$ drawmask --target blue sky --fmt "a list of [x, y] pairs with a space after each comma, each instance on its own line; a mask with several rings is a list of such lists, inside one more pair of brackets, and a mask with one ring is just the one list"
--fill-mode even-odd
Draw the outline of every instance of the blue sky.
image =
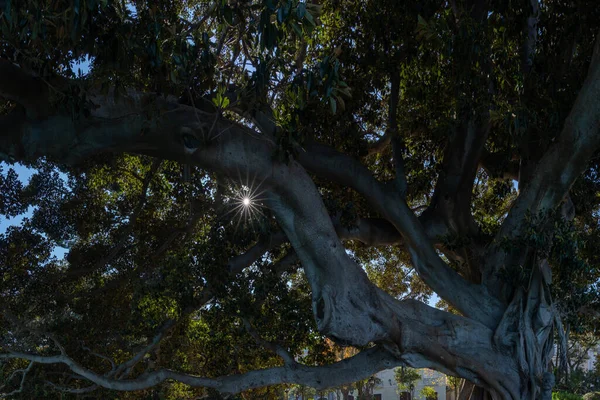
[[[5, 172], [10, 168], [13, 168], [17, 173], [20, 181], [25, 185], [28, 183], [31, 177], [36, 171], [17, 163], [13, 165], [9, 165], [4, 162], [0, 162], [0, 164]], [[27, 212], [13, 218], [7, 218], [4, 216], [0, 215], [0, 234], [4, 234], [9, 226], [16, 226], [20, 225], [24, 218], [32, 217], [33, 207], [30, 207]], [[69, 250], [61, 247], [55, 247], [52, 254], [61, 260], [68, 251]]]
[[[16, 164], [11, 166], [1, 161], [0, 164], [4, 171], [8, 171], [8, 169], [12, 167], [17, 173], [19, 177], [19, 179], [23, 184], [27, 184], [30, 178], [36, 171], [23, 166], [19, 164]], [[4, 234], [9, 226], [15, 225], [19, 225], [24, 217], [31, 216], [31, 209], [28, 213], [21, 215], [11, 219], [8, 219], [3, 216], [0, 216], [0, 234]]]

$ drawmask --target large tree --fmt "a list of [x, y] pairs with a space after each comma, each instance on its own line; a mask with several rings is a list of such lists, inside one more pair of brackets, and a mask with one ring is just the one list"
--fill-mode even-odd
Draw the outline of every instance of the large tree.
[[[12, 170], [3, 174], [2, 213], [7, 217], [32, 212], [20, 227], [11, 228], [1, 239], [2, 359], [8, 369], [4, 391], [35, 390], [29, 382], [45, 383], [44, 389], [78, 393], [96, 390], [138, 391], [167, 384], [183, 398], [191, 386], [231, 394], [253, 389], [266, 398], [270, 384], [290, 383], [325, 388], [363, 379], [380, 370], [397, 366], [431, 368], [465, 379], [478, 387], [478, 395], [501, 399], [550, 399], [554, 379], [550, 367], [555, 332], [562, 332], [561, 317], [595, 313], [588, 284], [597, 280], [595, 241], [598, 232], [600, 117], [600, 11], [595, 0], [442, 1], [326, 0], [310, 3], [295, 0], [231, 1], [0, 0], [0, 157], [7, 163], [20, 163], [39, 171], [25, 187]], [[322, 336], [363, 350], [355, 356], [329, 365], [330, 356], [318, 350], [301, 359], [302, 350], [323, 348]], [[418, 300], [433, 291], [443, 300], [444, 312]], [[64, 261], [54, 255], [57, 247], [69, 249]], [[84, 59], [91, 65], [79, 74]]]

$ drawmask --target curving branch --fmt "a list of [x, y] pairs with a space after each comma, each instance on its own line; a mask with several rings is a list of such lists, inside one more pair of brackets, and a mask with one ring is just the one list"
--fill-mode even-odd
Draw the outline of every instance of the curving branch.
[[600, 96], [600, 33], [596, 40], [594, 51], [587, 76], [579, 93], [557, 141], [546, 152], [537, 165], [531, 179], [525, 187], [513, 205], [496, 238], [496, 244], [490, 247], [486, 273], [491, 286], [497, 286], [498, 279], [497, 272], [504, 264], [507, 256], [500, 248], [501, 238], [515, 238], [521, 233], [522, 222], [528, 213], [535, 215], [545, 213], [557, 208], [565, 198], [574, 182], [585, 170], [591, 157], [600, 146], [600, 104], [597, 100]]
[[56, 364], [64, 364], [77, 374], [96, 385], [109, 389], [121, 391], [130, 391], [147, 389], [155, 386], [167, 380], [174, 380], [195, 387], [202, 387], [213, 388], [223, 393], [237, 393], [247, 390], [276, 384], [287, 383], [301, 384], [319, 389], [323, 389], [363, 379], [378, 371], [400, 365], [400, 361], [379, 346], [364, 351], [355, 356], [327, 366], [313, 367], [297, 364], [274, 368], [253, 371], [243, 374], [211, 378], [201, 377], [165, 369], [146, 373], [134, 379], [118, 379], [100, 375], [86, 368], [66, 355], [45, 356], [34, 354], [15, 352], [0, 354], [0, 359], [22, 359], [29, 360], [32, 364], [36, 363], [49, 365]]
[[0, 386], [0, 390], [4, 389], [5, 386], [12, 381], [12, 380], [17, 374], [21, 374], [21, 379], [19, 388], [7, 393], [0, 393], [0, 398], [6, 398], [20, 393], [23, 391], [25, 382], [27, 375], [31, 370], [35, 363], [31, 360], [27, 367], [23, 369], [18, 369], [13, 372], [5, 381], [4, 385]]
[[240, 272], [245, 268], [251, 265], [271, 249], [279, 246], [286, 241], [286, 236], [282, 231], [278, 231], [271, 234], [266, 238], [260, 240], [253, 246], [244, 253], [234, 257], [228, 262], [227, 267], [230, 272], [234, 274]]
[[121, 379], [129, 376], [133, 368], [148, 354], [154, 351], [159, 345], [168, 331], [175, 325], [176, 321], [174, 320], [168, 320], [160, 329], [151, 342], [127, 361], [119, 365], [106, 375], [109, 377], [113, 377], [116, 379]]
[[369, 145], [367, 150], [369, 155], [383, 152], [391, 143], [393, 134], [390, 130], [386, 130], [383, 136], [380, 137], [377, 141], [370, 144]]
[[381, 218], [359, 218], [349, 227], [344, 226], [336, 219], [334, 219], [335, 228], [339, 238], [343, 240], [355, 240], [360, 242], [366, 246], [376, 246], [401, 245], [403, 242], [402, 236], [394, 226], [386, 220]]
[[504, 307], [497, 299], [489, 295], [485, 287], [468, 282], [444, 262], [436, 252], [429, 237], [443, 236], [446, 232], [445, 224], [439, 223], [428, 213], [422, 216], [431, 227], [426, 231], [423, 225], [402, 199], [397, 196], [395, 191], [390, 191], [374, 178], [370, 171], [356, 160], [325, 146], [317, 144], [305, 145], [306, 152], [300, 153], [299, 160], [302, 165], [315, 174], [353, 188], [363, 195], [376, 211], [386, 218], [402, 235], [415, 267], [422, 278], [438, 295], [446, 300], [465, 315], [492, 327], [500, 320]]

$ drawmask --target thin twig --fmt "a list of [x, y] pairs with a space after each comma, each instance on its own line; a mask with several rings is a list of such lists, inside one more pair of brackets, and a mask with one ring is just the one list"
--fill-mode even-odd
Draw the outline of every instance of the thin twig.
[[168, 332], [171, 327], [175, 325], [175, 320], [168, 320], [161, 328], [155, 336], [150, 344], [149, 344], [140, 351], [133, 357], [127, 361], [121, 364], [115, 369], [113, 373], [109, 373], [107, 377], [114, 377], [118, 379], [121, 379], [125, 377], [128, 377], [132, 370], [143, 358], [147, 354], [151, 352], [159, 345], [163, 338], [166, 332]]
[[107, 361], [111, 364], [111, 372], [115, 370], [117, 367], [114, 361], [110, 358], [101, 354], [97, 353], [93, 351], [89, 348], [85, 346], [82, 346], [82, 350], [83, 349], [87, 351], [91, 354], [95, 356], [103, 359]]
[[260, 335], [252, 326], [246, 318], [241, 318], [244, 325], [249, 334], [253, 337], [258, 344], [278, 355], [284, 360], [285, 364], [289, 365], [293, 365], [298, 364], [293, 357], [289, 352], [279, 345], [274, 343], [269, 342], [263, 339]]

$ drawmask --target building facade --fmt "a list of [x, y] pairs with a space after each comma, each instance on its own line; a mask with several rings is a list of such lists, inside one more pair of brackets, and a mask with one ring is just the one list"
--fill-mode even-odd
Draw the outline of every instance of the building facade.
[[[431, 387], [437, 394], [437, 400], [446, 400], [446, 376], [436, 371], [427, 369], [422, 369], [418, 370], [422, 378], [415, 382], [413, 389], [402, 392], [398, 390], [398, 386], [396, 382], [394, 369], [388, 369], [375, 374], [380, 381], [380, 383], [374, 387], [373, 396], [373, 400], [426, 400], [422, 393], [425, 387]], [[352, 392], [353, 399], [357, 399], [357, 392]]]

